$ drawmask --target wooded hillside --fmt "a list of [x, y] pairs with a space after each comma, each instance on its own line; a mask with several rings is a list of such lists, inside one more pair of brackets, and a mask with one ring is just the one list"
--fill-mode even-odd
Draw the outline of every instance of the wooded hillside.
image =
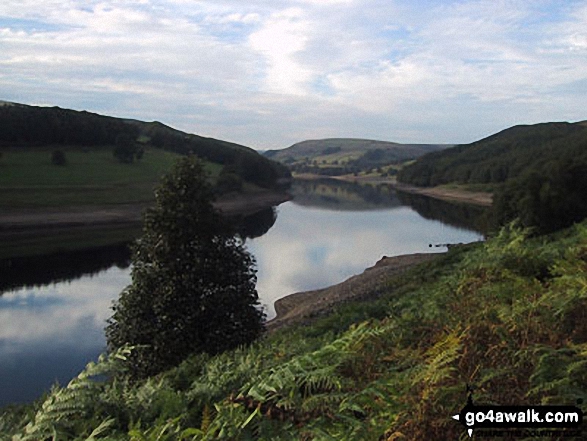
[[515, 126], [476, 142], [457, 146], [441, 151], [430, 153], [420, 158], [414, 163], [404, 168], [398, 175], [398, 181], [419, 186], [435, 186], [449, 183], [470, 184], [480, 184], [501, 183], [517, 177], [530, 168], [542, 167], [548, 163], [571, 159], [587, 162], [587, 123], [572, 123], [558, 122]]
[[110, 117], [83, 111], [77, 111], [53, 107], [40, 107], [9, 103], [4, 103], [0, 108], [0, 147], [15, 147], [22, 148], [40, 146], [79, 146], [83, 147], [114, 146], [120, 137], [127, 137], [140, 144], [181, 154], [195, 154], [206, 161], [223, 165], [246, 181], [267, 188], [274, 186], [280, 178], [290, 177], [287, 168], [258, 154], [255, 150], [244, 146], [219, 140], [181, 132], [158, 122], [148, 122]]

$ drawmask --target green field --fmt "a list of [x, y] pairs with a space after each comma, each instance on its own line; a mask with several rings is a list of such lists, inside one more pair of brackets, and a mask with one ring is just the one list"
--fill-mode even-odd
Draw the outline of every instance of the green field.
[[[147, 148], [141, 161], [130, 164], [123, 164], [113, 157], [111, 148], [101, 148], [59, 147], [66, 155], [67, 165], [59, 166], [51, 164], [51, 153], [56, 149], [49, 147], [17, 148], [0, 150], [0, 205], [4, 208], [33, 208], [115, 204], [145, 202], [153, 200], [153, 190], [162, 175], [169, 170], [179, 155], [159, 149]], [[221, 168], [218, 164], [207, 163], [206, 167], [212, 176], [217, 176]]]

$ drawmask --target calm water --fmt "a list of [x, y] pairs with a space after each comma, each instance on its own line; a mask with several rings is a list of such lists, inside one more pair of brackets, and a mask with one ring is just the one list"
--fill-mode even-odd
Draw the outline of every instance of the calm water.
[[[399, 196], [385, 187], [375, 190], [351, 185], [315, 182], [296, 184], [293, 189], [295, 196], [293, 201], [281, 205], [273, 212], [267, 209], [255, 218], [244, 220], [248, 225], [246, 245], [257, 259], [258, 273], [258, 292], [269, 318], [274, 317], [273, 301], [294, 292], [320, 288], [337, 283], [371, 266], [384, 255], [390, 256], [420, 252], [438, 252], [446, 250], [428, 245], [482, 240], [482, 235], [474, 230], [476, 210], [405, 195]], [[0, 297], [0, 405], [34, 399], [56, 381], [65, 384], [105, 348], [103, 330], [112, 302], [130, 281], [129, 269], [119, 250], [113, 251], [112, 266], [106, 265], [92, 253], [83, 266], [88, 270], [72, 269], [74, 280], [52, 283], [39, 287], [16, 287], [20, 284], [47, 283], [48, 274], [59, 274], [57, 280], [65, 280], [64, 271], [57, 263], [51, 266], [52, 259], [45, 260], [30, 280], [25, 280], [27, 271], [0, 274], [0, 285], [7, 289]], [[84, 271], [90, 274], [80, 276]]]

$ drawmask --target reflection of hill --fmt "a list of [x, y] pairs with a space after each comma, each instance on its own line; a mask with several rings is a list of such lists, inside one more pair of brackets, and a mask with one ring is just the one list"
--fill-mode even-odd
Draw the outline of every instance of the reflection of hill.
[[233, 222], [236, 226], [236, 230], [241, 237], [246, 238], [256, 238], [261, 236], [268, 232], [269, 230], [274, 224], [277, 218], [277, 214], [274, 207], [269, 207], [247, 216], [239, 216], [232, 219]]
[[401, 204], [392, 188], [385, 185], [374, 186], [342, 181], [331, 179], [319, 179], [315, 180], [294, 180], [290, 190], [295, 204], [304, 206], [317, 207], [328, 210], [349, 211], [358, 211], [382, 209], [387, 209], [400, 206]]
[[80, 278], [84, 276], [93, 275], [105, 270], [115, 265], [121, 268], [127, 268], [130, 263], [130, 250], [128, 244], [116, 245], [76, 251], [59, 253], [41, 256], [16, 258], [0, 260], [0, 272], [2, 276], [0, 280], [0, 293], [25, 286], [40, 286]]
[[446, 224], [460, 228], [464, 228], [477, 231], [483, 234], [487, 234], [487, 208], [475, 205], [449, 202], [425, 196], [401, 192], [397, 192], [397, 196], [402, 203], [409, 206], [418, 212], [423, 218], [434, 220], [439, 220]]
[[[94, 275], [115, 265], [121, 268], [127, 268], [130, 264], [131, 253], [129, 243], [102, 247], [30, 257], [23, 257], [0, 260], [0, 294], [7, 291], [24, 287], [40, 286], [78, 279], [82, 277]], [[262, 236], [274, 225], [276, 218], [276, 210], [270, 207], [248, 216], [241, 216], [232, 219], [238, 234], [245, 238], [252, 238]]]

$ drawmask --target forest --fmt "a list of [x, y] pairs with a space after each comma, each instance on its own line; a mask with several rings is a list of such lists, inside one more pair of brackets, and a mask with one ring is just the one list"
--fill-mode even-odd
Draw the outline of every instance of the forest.
[[547, 123], [525, 126], [515, 126], [481, 140], [424, 155], [414, 163], [402, 169], [398, 176], [398, 181], [419, 186], [433, 186], [451, 183], [466, 184], [499, 184], [518, 177], [530, 169], [539, 169], [553, 163], [571, 159], [582, 162], [587, 162], [587, 123]]

